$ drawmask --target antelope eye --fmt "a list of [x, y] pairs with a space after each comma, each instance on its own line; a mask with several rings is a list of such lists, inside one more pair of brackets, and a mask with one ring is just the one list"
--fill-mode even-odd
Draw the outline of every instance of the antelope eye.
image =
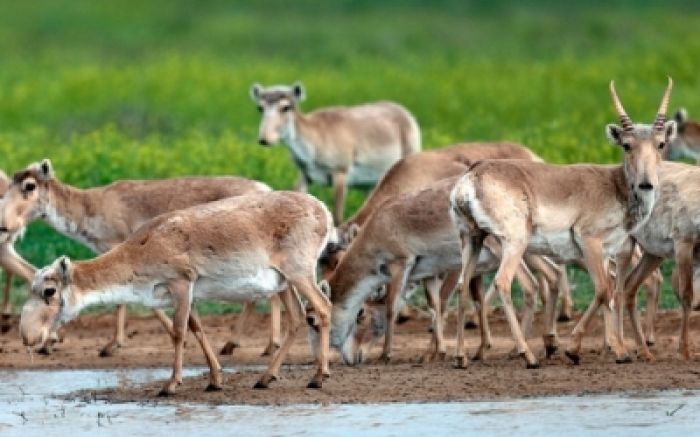
[[35, 190], [36, 188], [36, 184], [32, 182], [29, 182], [24, 185], [24, 190], [27, 192], [31, 192]]
[[56, 288], [50, 287], [52, 288], [48, 288], [44, 289], [43, 294], [45, 298], [49, 298], [56, 294]]
[[623, 145], [622, 146], [625, 151], [625, 152], [629, 152], [631, 149], [631, 147], [629, 143], [623, 143]]
[[261, 113], [265, 112], [264, 111], [264, 108], [261, 106], [257, 106], [258, 111]]
[[287, 112], [291, 110], [292, 108], [292, 106], [290, 105], [284, 105], [286, 106], [282, 106], [280, 109], [281, 112]]
[[364, 308], [361, 308], [357, 315], [357, 323], [361, 323], [364, 318], [364, 314], [365, 314]]

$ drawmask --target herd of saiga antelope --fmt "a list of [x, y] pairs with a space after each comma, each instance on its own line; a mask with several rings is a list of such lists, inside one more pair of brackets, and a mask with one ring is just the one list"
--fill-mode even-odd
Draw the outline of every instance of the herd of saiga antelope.
[[[623, 305], [627, 306], [641, 359], [653, 360], [646, 343], [653, 343], [653, 321], [661, 279], [658, 268], [663, 259], [675, 257], [674, 286], [682, 304], [680, 351], [686, 359], [691, 355], [688, 326], [693, 296], [693, 267], [700, 256], [693, 251], [700, 236], [700, 167], [662, 161], [663, 156], [694, 155], [700, 136], [700, 124], [687, 122], [684, 111], [669, 121], [665, 120], [672, 84], [670, 79], [653, 124], [633, 124], [610, 82], [610, 92], [621, 125], [606, 125], [608, 140], [624, 149], [623, 165], [548, 165], [525, 147], [508, 143], [465, 143], [422, 153], [418, 123], [405, 108], [390, 102], [322, 109], [305, 115], [297, 109], [305, 94], [302, 85], [251, 88], [251, 95], [262, 115], [259, 136], [260, 145], [286, 144], [302, 174], [296, 192], [273, 191], [263, 183], [237, 177], [194, 177], [159, 180], [128, 180], [93, 189], [79, 189], [58, 181], [49, 160], [32, 164], [3, 183], [0, 210], [0, 263], [7, 271], [4, 314], [9, 315], [9, 292], [12, 272], [31, 282], [30, 296], [21, 313], [20, 330], [25, 346], [49, 352], [58, 329], [91, 303], [119, 303], [115, 336], [100, 354], [110, 355], [124, 342], [125, 303], [140, 303], [153, 308], [174, 307], [172, 322], [160, 309], [154, 310], [171, 336], [176, 351], [172, 375], [160, 393], [171, 394], [182, 379], [183, 347], [188, 326], [199, 342], [210, 368], [209, 390], [221, 389], [221, 367], [191, 303], [197, 298], [249, 302], [238, 321], [238, 335], [254, 299], [271, 298], [271, 363], [255, 386], [264, 389], [275, 378], [305, 318], [317, 369], [308, 387], [319, 388], [329, 373], [329, 346], [336, 347], [347, 364], [362, 362], [371, 346], [384, 335], [383, 360], [390, 360], [395, 319], [407, 297], [423, 282], [432, 315], [432, 340], [423, 360], [446, 357], [443, 329], [448, 298], [459, 288], [456, 357], [457, 367], [466, 367], [463, 333], [469, 294], [475, 303], [482, 337], [477, 357], [482, 358], [491, 341], [487, 321], [488, 302], [496, 292], [500, 297], [518, 352], [532, 369], [539, 365], [525, 340], [531, 329], [538, 291], [545, 305], [545, 349], [548, 357], [558, 349], [555, 309], [560, 291], [567, 294], [565, 263], [576, 262], [589, 270], [596, 294], [574, 330], [565, 355], [578, 364], [583, 335], [599, 307], [606, 315], [605, 344], [614, 351], [618, 363], [630, 360], [622, 335]], [[64, 256], [38, 271], [14, 252], [13, 243], [29, 222], [39, 218], [100, 254], [93, 260], [73, 262]], [[341, 224], [347, 186], [377, 184], [361, 210]], [[335, 194], [334, 213], [304, 191], [308, 183], [332, 184]], [[651, 293], [645, 333], [636, 310], [636, 291], [644, 284]], [[519, 322], [509, 294], [514, 275], [524, 289], [525, 305]], [[288, 335], [280, 342], [280, 298], [286, 309]], [[496, 271], [490, 292], [482, 294], [482, 275]], [[383, 299], [385, 315], [366, 302]], [[238, 344], [234, 339], [221, 352], [230, 353]], [[317, 283], [319, 265], [324, 279]]]

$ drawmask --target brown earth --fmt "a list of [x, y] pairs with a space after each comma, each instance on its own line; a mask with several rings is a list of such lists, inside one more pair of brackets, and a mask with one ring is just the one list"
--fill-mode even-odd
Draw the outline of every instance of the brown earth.
[[[485, 362], [471, 362], [466, 370], [453, 369], [451, 361], [419, 365], [415, 362], [428, 343], [427, 320], [418, 319], [399, 326], [394, 361], [390, 364], [368, 364], [353, 368], [342, 365], [335, 355], [331, 369], [332, 375], [320, 390], [305, 389], [313, 371], [305, 333], [297, 339], [285, 366], [280, 371], [281, 380], [273, 382], [268, 390], [251, 389], [269, 358], [259, 356], [266, 343], [267, 317], [261, 314], [252, 318], [242, 347], [231, 356], [220, 358], [225, 370], [223, 392], [206, 393], [207, 375], [186, 379], [174, 397], [166, 399], [156, 397], [163, 381], [156, 381], [140, 386], [83, 392], [79, 396], [115, 401], [199, 402], [237, 404], [414, 402], [509, 398], [545, 395], [583, 394], [619, 391], [642, 391], [678, 388], [700, 388], [700, 361], [682, 361], [676, 353], [679, 316], [675, 310], [659, 314], [657, 344], [651, 349], [657, 359], [654, 363], [636, 362], [616, 365], [612, 356], [599, 353], [601, 328], [598, 320], [584, 343], [581, 365], [574, 366], [559, 352], [550, 360], [541, 359], [541, 369], [526, 370], [523, 360], [508, 356], [513, 346], [507, 324], [499, 313], [492, 316], [494, 345]], [[128, 326], [129, 341], [114, 357], [100, 358], [96, 354], [111, 332], [112, 315], [86, 315], [67, 326], [64, 340], [50, 357], [35, 355], [32, 361], [20, 342], [16, 327], [0, 337], [0, 369], [41, 369], [159, 367], [171, 365], [173, 351], [169, 340], [156, 320], [150, 317], [131, 317]], [[203, 321], [213, 345], [223, 345], [230, 335], [230, 328], [236, 315], [205, 317]], [[206, 364], [192, 336], [188, 338], [185, 360], [186, 366]], [[467, 331], [468, 351], [475, 351], [478, 343], [477, 331]], [[541, 338], [533, 338], [528, 342], [538, 357], [544, 356]], [[574, 322], [559, 324], [559, 332], [565, 345]], [[691, 324], [692, 333], [700, 331], [700, 316], [694, 315]], [[452, 347], [453, 334], [448, 335]], [[628, 345], [633, 351], [633, 343], [628, 341]], [[700, 346], [695, 340], [695, 351]]]

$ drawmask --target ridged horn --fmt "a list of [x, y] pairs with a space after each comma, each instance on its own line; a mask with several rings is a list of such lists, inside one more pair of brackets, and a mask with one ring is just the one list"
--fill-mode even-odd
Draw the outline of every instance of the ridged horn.
[[619, 116], [622, 127], [625, 132], [630, 132], [634, 129], [632, 121], [628, 115], [627, 115], [617, 94], [614, 85], [614, 81], [611, 80], [610, 85], [610, 91], [614, 106]]
[[668, 85], [662, 99], [654, 124], [654, 128], [659, 131], [663, 130], [664, 124], [666, 120], [666, 114], [668, 106], [673, 85], [673, 82], [670, 76], [668, 78]]

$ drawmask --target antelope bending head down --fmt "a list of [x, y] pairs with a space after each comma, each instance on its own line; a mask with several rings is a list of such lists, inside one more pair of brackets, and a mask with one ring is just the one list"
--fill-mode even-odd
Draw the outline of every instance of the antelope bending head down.
[[667, 145], [676, 139], [677, 127], [675, 120], [665, 120], [672, 86], [672, 81], [669, 76], [667, 88], [663, 96], [655, 119], [652, 125], [640, 124], [634, 124], [626, 112], [618, 96], [614, 86], [614, 82], [610, 82], [610, 91], [613, 103], [620, 119], [620, 126], [612, 124], [606, 125], [606, 133], [610, 141], [614, 144], [622, 147], [625, 153], [623, 167], [630, 195], [629, 204], [629, 211], [632, 215], [634, 224], [639, 225], [648, 217], [658, 196], [659, 180], [657, 169]]
[[685, 108], [679, 108], [673, 118], [677, 124], [678, 135], [674, 141], [670, 143], [666, 155], [667, 159], [676, 160], [684, 158], [689, 158], [695, 160], [696, 164], [700, 163], [700, 122], [693, 120], [689, 120], [687, 112]]
[[336, 238], [330, 213], [323, 203], [306, 194], [282, 191], [234, 197], [160, 215], [141, 227], [124, 242], [94, 259], [72, 263], [64, 256], [36, 273], [32, 286], [32, 294], [22, 311], [20, 332], [26, 345], [31, 347], [45, 339], [51, 331], [74, 317], [86, 306], [98, 303], [139, 303], [152, 307], [174, 306], [172, 341], [175, 347], [173, 376], [164, 389], [164, 394], [170, 394], [181, 380], [183, 346], [187, 327], [193, 331], [205, 354], [211, 371], [210, 380], [214, 388], [220, 387], [220, 367], [202, 331], [197, 316], [189, 310], [194, 299], [214, 299], [230, 301], [254, 300], [280, 293], [287, 309], [288, 334], [279, 353], [274, 356], [267, 371], [255, 387], [264, 388], [274, 379], [297, 331], [304, 324], [302, 307], [297, 292], [309, 301], [320, 318], [320, 346], [317, 350], [318, 368], [310, 386], [317, 389], [328, 372], [327, 360], [330, 304], [316, 287], [316, 262], [327, 244]]

